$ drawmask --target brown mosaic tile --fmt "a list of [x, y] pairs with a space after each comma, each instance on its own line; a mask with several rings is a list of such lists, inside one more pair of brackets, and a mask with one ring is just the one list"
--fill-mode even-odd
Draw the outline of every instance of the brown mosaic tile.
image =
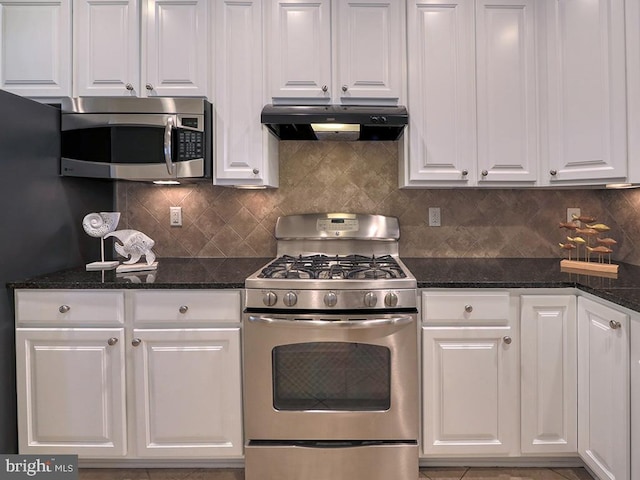
[[[558, 228], [558, 222], [565, 220], [567, 207], [580, 207], [583, 213], [596, 216], [612, 228], [610, 236], [618, 241], [613, 256], [614, 260], [640, 264], [640, 216], [640, 191], [509, 189], [398, 189], [398, 145], [393, 142], [300, 142], [286, 141], [280, 143], [280, 189], [249, 191], [198, 183], [175, 187], [164, 187], [134, 182], [118, 182], [116, 186], [117, 209], [122, 213], [120, 227], [141, 230], [156, 241], [155, 251], [161, 256], [207, 257], [244, 256], [270, 257], [274, 255], [276, 242], [273, 233], [277, 218], [282, 215], [330, 211], [374, 213], [399, 217], [401, 229], [400, 250], [402, 256], [462, 257], [561, 257], [558, 243], [566, 240], [567, 232]], [[183, 207], [183, 228], [169, 228], [169, 205]], [[428, 227], [428, 207], [441, 207], [442, 227]]]

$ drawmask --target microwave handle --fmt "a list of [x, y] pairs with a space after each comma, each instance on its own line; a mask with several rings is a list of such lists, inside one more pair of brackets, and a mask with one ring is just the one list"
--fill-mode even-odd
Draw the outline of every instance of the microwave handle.
[[174, 171], [174, 166], [172, 160], [172, 129], [174, 122], [172, 117], [168, 117], [166, 123], [165, 127], [164, 140], [164, 155], [168, 173], [169, 175], [173, 175]]

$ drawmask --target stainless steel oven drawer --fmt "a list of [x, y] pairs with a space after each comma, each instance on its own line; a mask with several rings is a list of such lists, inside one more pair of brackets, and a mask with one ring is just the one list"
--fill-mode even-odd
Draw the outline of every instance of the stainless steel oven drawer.
[[415, 480], [419, 476], [417, 443], [393, 443], [355, 446], [305, 446], [280, 444], [276, 445], [254, 445], [250, 444], [245, 447], [245, 480], [352, 480], [356, 479], [379, 480]]

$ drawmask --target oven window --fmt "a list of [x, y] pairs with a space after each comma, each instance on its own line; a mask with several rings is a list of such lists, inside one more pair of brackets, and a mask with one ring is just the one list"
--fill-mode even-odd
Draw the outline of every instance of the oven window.
[[390, 385], [390, 349], [385, 347], [367, 344], [339, 342], [312, 342], [284, 345], [274, 348], [272, 353], [273, 371], [274, 409], [295, 411], [304, 410], [318, 410], [369, 411], [389, 409], [391, 392]]

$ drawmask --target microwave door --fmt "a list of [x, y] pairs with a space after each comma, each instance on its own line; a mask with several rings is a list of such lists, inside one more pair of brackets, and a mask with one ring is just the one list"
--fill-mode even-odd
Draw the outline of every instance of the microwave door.
[[[78, 115], [65, 115], [62, 127], [62, 156], [61, 167], [63, 175], [70, 176], [132, 180], [169, 180], [178, 178], [178, 171], [174, 158], [176, 154], [173, 139], [176, 132], [176, 121], [174, 115], [160, 114], [155, 115], [105, 114], [82, 114]], [[198, 177], [199, 168], [189, 168]]]

